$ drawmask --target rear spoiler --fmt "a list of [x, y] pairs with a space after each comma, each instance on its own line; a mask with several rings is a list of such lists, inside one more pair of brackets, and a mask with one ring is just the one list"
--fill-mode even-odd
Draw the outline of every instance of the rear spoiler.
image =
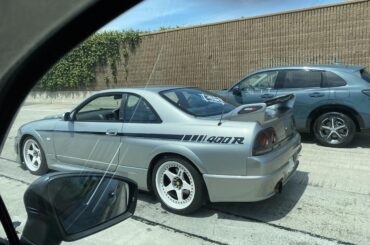
[[293, 94], [286, 95], [267, 100], [263, 103], [258, 103], [242, 105], [236, 108], [227, 114], [222, 117], [226, 120], [239, 121], [257, 121], [261, 123], [264, 123], [271, 120], [291, 112], [294, 105], [295, 99], [295, 95]]

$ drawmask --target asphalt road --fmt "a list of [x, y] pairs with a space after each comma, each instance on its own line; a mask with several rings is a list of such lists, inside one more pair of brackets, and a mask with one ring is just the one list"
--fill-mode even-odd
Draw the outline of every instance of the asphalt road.
[[[80, 244], [189, 244], [370, 244], [370, 135], [358, 134], [350, 148], [343, 149], [329, 148], [318, 146], [308, 135], [303, 135], [303, 148], [300, 158], [300, 165], [297, 172], [286, 186], [282, 193], [264, 201], [253, 203], [225, 203], [209, 204], [193, 215], [187, 216], [180, 216], [169, 213], [163, 210], [158, 202], [152, 195], [140, 192], [137, 210], [134, 217], [102, 232], [76, 242]], [[14, 137], [19, 126], [26, 122], [67, 111], [72, 105], [54, 104], [43, 105], [39, 104], [26, 104], [21, 109], [16, 119], [5, 144], [0, 159], [0, 192], [6, 203], [12, 218], [17, 226], [17, 231], [21, 232], [26, 219], [26, 215], [23, 205], [23, 194], [29, 184], [38, 177], [30, 174], [14, 161], [15, 155], [13, 148]], [[0, 237], [4, 237], [3, 232], [0, 228]]]

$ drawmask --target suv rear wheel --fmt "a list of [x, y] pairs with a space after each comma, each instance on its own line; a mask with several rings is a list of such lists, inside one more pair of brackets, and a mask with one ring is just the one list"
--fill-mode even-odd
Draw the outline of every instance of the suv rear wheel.
[[313, 128], [315, 138], [317, 139], [319, 143], [326, 146], [337, 147], [343, 147], [349, 144], [353, 139], [356, 131], [356, 127], [354, 122], [348, 115], [338, 112], [328, 112], [321, 115], [315, 120]]

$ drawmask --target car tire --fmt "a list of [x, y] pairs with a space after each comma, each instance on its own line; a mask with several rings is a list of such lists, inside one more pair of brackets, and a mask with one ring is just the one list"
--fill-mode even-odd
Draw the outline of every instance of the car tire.
[[343, 113], [337, 112], [328, 112], [321, 115], [316, 119], [314, 123], [313, 128], [314, 135], [317, 140], [319, 144], [326, 146], [335, 147], [342, 147], [346, 146], [351, 143], [355, 135], [356, 131], [356, 126], [353, 120], [347, 115]]
[[36, 175], [42, 175], [47, 173], [48, 172], [48, 168], [44, 152], [40, 144], [34, 137], [30, 136], [28, 136], [23, 140], [22, 149], [21, 147], [22, 160], [27, 169], [33, 174]]
[[204, 203], [206, 192], [202, 176], [193, 166], [193, 165], [183, 158], [175, 156], [165, 156], [158, 161], [154, 167], [152, 177], [152, 186], [157, 197], [160, 201], [163, 208], [173, 213], [183, 215], [192, 213], [199, 209]]

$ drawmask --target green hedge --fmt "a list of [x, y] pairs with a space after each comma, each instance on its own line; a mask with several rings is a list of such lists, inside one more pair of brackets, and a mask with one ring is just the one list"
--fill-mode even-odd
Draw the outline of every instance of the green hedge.
[[[128, 74], [127, 67], [127, 63], [130, 51], [133, 51], [140, 42], [140, 37], [138, 32], [130, 31], [109, 31], [111, 32], [96, 33], [83, 42], [67, 54], [45, 74], [38, 84], [38, 88], [45, 90], [54, 90], [71, 89], [88, 87], [94, 84], [96, 80], [95, 66], [100, 65], [109, 65], [111, 69], [112, 73], [113, 82], [117, 83], [117, 77], [116, 63], [120, 58], [120, 50], [123, 57], [123, 64]], [[107, 76], [106, 83], [111, 82]]]

